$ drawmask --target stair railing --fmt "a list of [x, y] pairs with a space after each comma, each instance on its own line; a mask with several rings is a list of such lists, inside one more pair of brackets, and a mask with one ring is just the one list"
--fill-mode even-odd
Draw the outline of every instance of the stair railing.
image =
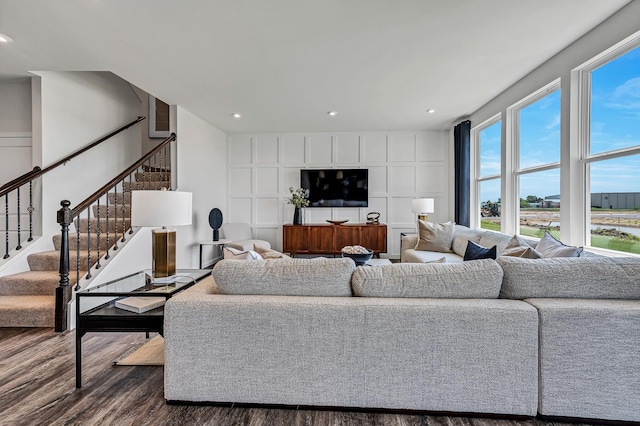
[[[135, 187], [161, 189], [167, 182], [165, 178], [170, 173], [171, 143], [177, 140], [173, 132], [169, 137], [71, 210], [69, 200], [60, 201], [62, 207], [57, 214], [57, 222], [61, 225], [60, 274], [60, 282], [56, 290], [55, 331], [59, 332], [67, 330], [68, 303], [71, 299], [72, 291], [69, 280], [70, 268], [70, 249], [69, 228], [75, 220], [75, 265], [76, 291], [80, 289], [81, 275], [86, 274], [85, 278], [90, 279], [95, 271], [101, 268], [101, 251], [104, 246], [104, 260], [111, 258], [110, 252], [119, 249], [118, 243], [125, 243], [127, 234], [133, 234], [126, 205], [131, 196], [131, 190]], [[81, 234], [87, 234], [86, 262], [81, 259]], [[113, 211], [113, 228], [111, 230], [110, 211]], [[91, 233], [95, 233], [96, 241], [92, 242]], [[91, 214], [93, 210], [95, 220], [92, 225]], [[166, 188], [171, 190], [171, 181], [169, 180]], [[136, 182], [133, 181], [132, 176], [136, 177]]]
[[[138, 117], [137, 119], [119, 128], [43, 169], [39, 167], [35, 167], [30, 171], [16, 178], [0, 187], [0, 203], [4, 200], [4, 252], [3, 259], [8, 259], [10, 256], [10, 249], [15, 243], [15, 250], [20, 250], [24, 241], [22, 238], [22, 208], [24, 203], [21, 197], [21, 190], [25, 191], [28, 184], [28, 205], [26, 209], [28, 213], [28, 238], [25, 240], [28, 242], [33, 240], [33, 214], [36, 209], [33, 202], [33, 193], [34, 181], [50, 171], [62, 165], [64, 165], [76, 157], [138, 123], [147, 117]], [[10, 222], [11, 213], [15, 213], [16, 221], [15, 225]], [[11, 238], [12, 234], [16, 235]]]

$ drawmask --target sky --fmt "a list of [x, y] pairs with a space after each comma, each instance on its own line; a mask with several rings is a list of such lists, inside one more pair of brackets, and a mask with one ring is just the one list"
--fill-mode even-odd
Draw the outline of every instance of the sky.
[[[590, 131], [590, 154], [596, 154], [640, 145], [640, 46], [624, 55], [592, 71], [592, 85]], [[560, 161], [560, 90], [556, 90], [524, 108], [520, 112], [520, 168], [526, 168]], [[591, 192], [640, 192], [640, 154], [627, 157], [591, 163]], [[480, 144], [481, 158], [480, 177], [500, 174], [500, 122], [480, 131]], [[560, 194], [560, 169], [555, 169], [521, 176], [520, 185], [520, 198], [532, 195], [543, 198]], [[495, 201], [500, 195], [500, 179], [481, 182], [480, 201]]]

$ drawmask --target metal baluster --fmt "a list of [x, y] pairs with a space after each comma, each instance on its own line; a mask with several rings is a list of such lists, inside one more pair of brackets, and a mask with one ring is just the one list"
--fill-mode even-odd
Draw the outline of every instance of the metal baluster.
[[10, 257], [9, 252], [9, 215], [8, 198], [8, 194], [5, 194], [5, 254], [2, 259], [6, 259]]
[[78, 217], [78, 224], [76, 232], [77, 234], [76, 260], [76, 283], [75, 290], [77, 291], [81, 289], [79, 282], [80, 280], [80, 242], [81, 236], [80, 238], [81, 233], [80, 226], [80, 217]]
[[[98, 197], [97, 204], [97, 227], [96, 231], [97, 239], [97, 260], [95, 268], [98, 269], [101, 267], [100, 260], [100, 254], [101, 232], [101, 223], [100, 218], [101, 220], [100, 205], [100, 200]], [[89, 249], [90, 251], [90, 246]]]
[[[167, 150], [167, 146], [166, 144], [163, 148], [163, 154], [164, 168], [163, 168], [166, 173], [167, 170], [167, 156], [166, 154]], [[171, 189], [171, 179], [169, 179], [169, 189]]]
[[106, 200], [106, 251], [105, 260], [109, 259], [110, 258], [109, 247], [109, 234], [110, 230], [109, 213], [110, 202], [109, 199], [109, 194], [107, 191]]
[[115, 200], [114, 213], [114, 221], [115, 225], [114, 230], [114, 246], [113, 251], [118, 250], [118, 203], [117, 196], [118, 192], [117, 183], [114, 187]]
[[29, 205], [28, 209], [29, 215], [29, 237], [27, 241], [29, 241], [29, 242], [33, 240], [33, 214], [34, 210], [33, 205], [33, 190], [32, 186], [34, 181], [30, 181], [29, 184]]
[[20, 187], [18, 187], [17, 190], [17, 243], [16, 250], [20, 250], [22, 248], [21, 243], [21, 227], [20, 206]]
[[91, 277], [91, 257], [90, 250], [91, 242], [90, 221], [90, 208], [87, 208], [87, 242], [88, 246], [87, 251], [88, 256], [87, 263], [87, 267], [88, 271], [87, 274], [86, 279], [90, 279]]
[[[123, 178], [123, 197], [122, 210], [121, 209], [122, 215], [122, 237], [121, 242], [125, 243], [126, 239], [125, 235], [126, 233], [126, 204], [125, 206], [126, 196], [125, 184], [124, 180], [127, 178]], [[130, 187], [129, 194], [131, 197], [131, 187], [132, 183], [131, 178], [131, 173], [129, 176], [129, 185]]]
[[[130, 189], [129, 212], [129, 220], [131, 217], [131, 192], [133, 189], [133, 187], [131, 183], [131, 175], [129, 175], [130, 185]], [[131, 226], [129, 226], [129, 234], [133, 234], [133, 227]], [[123, 216], [124, 218], [125, 214], [126, 207], [123, 202]], [[136, 188], [138, 184], [138, 182], [137, 181], [136, 184]], [[128, 224], [131, 225], [131, 224], [132, 223]]]

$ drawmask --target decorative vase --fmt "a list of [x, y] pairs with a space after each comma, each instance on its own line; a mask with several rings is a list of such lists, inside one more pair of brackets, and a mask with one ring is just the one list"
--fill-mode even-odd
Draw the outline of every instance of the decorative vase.
[[296, 225], [301, 225], [302, 223], [302, 215], [301, 208], [299, 207], [295, 207], [293, 220], [293, 224]]

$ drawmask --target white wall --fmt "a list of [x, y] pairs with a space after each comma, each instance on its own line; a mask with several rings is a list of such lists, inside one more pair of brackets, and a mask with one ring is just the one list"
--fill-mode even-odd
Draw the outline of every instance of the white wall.
[[[29, 79], [23, 79], [13, 82], [0, 83], [0, 186], [32, 169], [31, 160], [32, 150], [31, 101], [31, 87]], [[9, 195], [10, 212], [9, 216], [10, 242], [10, 247], [15, 247], [17, 242], [17, 226], [16, 201], [15, 192]], [[22, 203], [21, 216], [21, 228], [23, 232], [28, 222], [28, 214], [26, 214], [26, 205]], [[4, 231], [5, 221], [5, 208], [3, 199], [1, 204], [0, 215], [0, 229]], [[21, 203], [25, 201], [23, 196], [28, 194], [21, 193]], [[4, 255], [4, 244], [0, 254]], [[22, 233], [20, 237], [28, 236], [28, 234]], [[4, 232], [2, 236], [4, 242]]]
[[[505, 109], [556, 79], [561, 77], [561, 117], [562, 121], [561, 132], [561, 239], [567, 243], [578, 245], [584, 244], [583, 240], [586, 227], [584, 213], [584, 191], [580, 190], [582, 186], [582, 172], [576, 159], [580, 157], [577, 141], [572, 140], [571, 128], [576, 126], [570, 113], [571, 96], [577, 96], [572, 81], [572, 71], [614, 45], [640, 31], [640, 1], [632, 1], [598, 26], [553, 57], [475, 112], [469, 117], [474, 127], [498, 113], [502, 113], [503, 128], [506, 121]], [[513, 220], [507, 222], [510, 226], [503, 226], [502, 232], [514, 233], [516, 224]], [[502, 193], [505, 202], [515, 197], [509, 193]], [[505, 182], [503, 178], [503, 191], [505, 192]]]
[[[193, 192], [193, 222], [191, 226], [186, 226], [177, 228], [176, 257], [177, 268], [197, 268], [199, 259], [199, 248], [198, 241], [212, 240], [212, 230], [209, 225], [208, 218], [210, 210], [216, 207], [226, 212], [226, 134], [181, 107], [177, 107], [176, 120], [177, 148], [178, 191]], [[208, 251], [204, 253], [205, 261], [216, 256]]]
[[388, 226], [387, 256], [399, 257], [400, 232], [415, 232], [416, 215], [411, 212], [411, 199], [418, 197], [435, 197], [436, 212], [430, 215], [431, 221], [447, 221], [454, 215], [449, 206], [449, 149], [448, 132], [398, 131], [392, 132], [235, 134], [228, 137], [228, 211], [223, 210], [226, 222], [246, 222], [252, 224], [255, 236], [270, 242], [275, 249], [282, 249], [282, 223], [292, 223], [293, 207], [285, 202], [290, 196], [288, 187], [300, 187], [300, 168], [367, 168], [369, 172], [369, 208], [304, 208], [304, 223], [325, 223], [325, 219], [346, 219], [354, 223], [366, 222], [367, 212], [381, 212], [380, 221]]
[[[121, 126], [136, 119], [140, 111], [140, 101], [128, 83], [109, 72], [37, 72], [40, 82], [34, 88], [39, 87], [40, 111], [34, 111], [34, 127], [38, 127], [42, 138], [33, 142], [41, 156], [33, 161], [44, 167], [100, 138]], [[62, 199], [69, 199], [73, 207], [82, 201], [138, 159], [141, 153], [141, 130], [138, 124], [49, 173], [43, 177], [42, 190], [43, 228], [45, 232], [51, 227], [56, 226], [56, 213]]]

